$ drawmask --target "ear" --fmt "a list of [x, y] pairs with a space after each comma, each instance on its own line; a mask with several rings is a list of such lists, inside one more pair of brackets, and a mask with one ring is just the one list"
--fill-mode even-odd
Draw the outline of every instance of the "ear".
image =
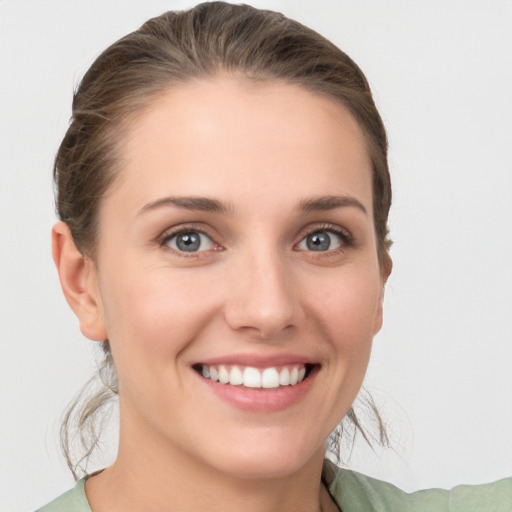
[[388, 278], [391, 273], [393, 265], [392, 260], [388, 253], [386, 253], [384, 261], [381, 262], [381, 290], [379, 298], [379, 303], [377, 312], [375, 320], [374, 331], [374, 335], [378, 333], [382, 327], [383, 323], [383, 306], [385, 286]]
[[52, 229], [52, 254], [59, 276], [61, 285], [65, 298], [78, 319], [81, 332], [88, 338], [95, 341], [105, 341], [107, 337], [104, 321], [102, 304], [99, 290], [97, 274], [93, 261], [79, 252], [74, 243], [70, 230], [64, 222], [58, 222]]

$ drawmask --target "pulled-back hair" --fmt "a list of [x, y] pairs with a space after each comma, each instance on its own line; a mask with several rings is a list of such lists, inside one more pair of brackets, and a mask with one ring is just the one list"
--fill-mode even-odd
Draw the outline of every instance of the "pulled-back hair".
[[[169, 12], [148, 21], [139, 29], [116, 41], [98, 57], [84, 76], [74, 95], [71, 121], [55, 159], [56, 208], [59, 218], [69, 226], [75, 245], [83, 255], [94, 260], [98, 228], [98, 213], [100, 202], [118, 175], [123, 161], [119, 148], [130, 122], [154, 99], [165, 91], [195, 79], [211, 77], [221, 73], [242, 76], [248, 80], [275, 81], [296, 85], [339, 102], [348, 109], [362, 129], [372, 164], [373, 212], [378, 254], [382, 265], [386, 259], [389, 246], [387, 221], [391, 200], [391, 189], [387, 160], [387, 137], [381, 118], [375, 106], [367, 80], [357, 65], [342, 51], [316, 32], [278, 13], [254, 8], [246, 5], [234, 5], [221, 2], [202, 3], [187, 11]], [[65, 417], [61, 432], [61, 439], [68, 464], [76, 478], [78, 470], [85, 470], [87, 460], [98, 441], [98, 423], [102, 409], [117, 392], [116, 376], [108, 341], [104, 342], [105, 359], [101, 366], [102, 386], [92, 393], [87, 387], [71, 405]], [[352, 407], [338, 431], [349, 428], [368, 439]], [[70, 454], [75, 420], [79, 427], [79, 438], [83, 452], [76, 460]], [[387, 440], [377, 413], [381, 441]]]

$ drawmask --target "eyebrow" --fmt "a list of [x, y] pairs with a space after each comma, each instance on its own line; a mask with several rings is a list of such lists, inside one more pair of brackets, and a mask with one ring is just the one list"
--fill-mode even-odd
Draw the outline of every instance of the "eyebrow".
[[145, 213], [145, 212], [172, 206], [190, 210], [200, 211], [214, 213], [230, 213], [234, 210], [232, 207], [214, 199], [202, 197], [176, 197], [168, 196], [149, 203], [142, 207], [137, 214], [138, 215]]
[[[190, 196], [191, 197], [178, 197], [168, 196], [149, 203], [144, 206], [138, 211], [137, 216], [146, 212], [167, 207], [177, 207], [189, 210], [199, 211], [222, 214], [228, 214], [234, 212], [234, 206], [225, 204], [218, 200], [210, 198]], [[298, 210], [306, 213], [310, 213], [320, 211], [328, 211], [345, 207], [355, 207], [367, 215], [367, 211], [363, 204], [358, 200], [351, 196], [328, 195], [309, 199], [305, 199], [299, 202]]]
[[310, 199], [305, 199], [299, 203], [299, 210], [308, 213], [319, 211], [328, 211], [344, 207], [354, 207], [360, 210], [366, 215], [369, 215], [364, 205], [357, 199], [351, 196], [328, 195]]

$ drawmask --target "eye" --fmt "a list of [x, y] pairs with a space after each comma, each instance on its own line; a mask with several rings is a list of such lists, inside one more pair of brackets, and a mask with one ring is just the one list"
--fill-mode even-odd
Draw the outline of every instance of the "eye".
[[206, 251], [214, 249], [216, 246], [212, 239], [202, 232], [192, 230], [182, 231], [166, 238], [162, 243], [179, 252], [185, 252], [189, 253]]
[[297, 249], [307, 251], [322, 252], [339, 249], [342, 246], [347, 244], [347, 238], [344, 234], [331, 230], [318, 230], [310, 233], [297, 245]]

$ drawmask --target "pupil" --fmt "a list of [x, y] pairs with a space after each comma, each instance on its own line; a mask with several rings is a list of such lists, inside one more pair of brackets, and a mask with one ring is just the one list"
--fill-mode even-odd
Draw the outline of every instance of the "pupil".
[[315, 232], [317, 233], [310, 234], [307, 238], [307, 245], [309, 250], [316, 251], [324, 251], [329, 249], [330, 245], [330, 239], [329, 235], [325, 232]]
[[200, 244], [200, 237], [198, 233], [185, 233], [177, 236], [176, 244], [179, 250], [189, 252], [198, 251]]

